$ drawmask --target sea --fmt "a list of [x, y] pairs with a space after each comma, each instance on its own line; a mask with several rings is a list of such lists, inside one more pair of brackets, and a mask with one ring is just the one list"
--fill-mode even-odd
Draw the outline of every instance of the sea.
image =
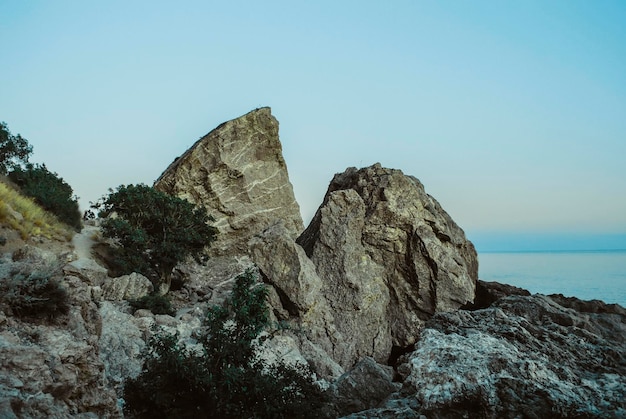
[[526, 289], [532, 293], [548, 294], [561, 294], [587, 300], [597, 299], [609, 303], [616, 303], [626, 308], [626, 250], [598, 250], [596, 251], [569, 251], [479, 252], [479, 279], [486, 281], [494, 281], [513, 285]]

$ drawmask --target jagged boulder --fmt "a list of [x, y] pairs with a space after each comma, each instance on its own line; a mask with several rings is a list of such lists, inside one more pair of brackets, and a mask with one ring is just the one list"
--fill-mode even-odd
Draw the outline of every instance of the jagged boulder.
[[248, 240], [278, 219], [282, 220], [294, 238], [304, 229], [299, 208], [294, 196], [278, 135], [278, 122], [271, 114], [270, 107], [255, 110], [241, 117], [224, 123], [199, 140], [188, 150], [171, 164], [153, 185], [159, 190], [186, 199], [193, 203], [204, 206], [215, 219], [214, 225], [219, 231], [216, 242], [212, 244], [210, 252], [214, 255], [246, 254]]
[[346, 369], [363, 356], [371, 356], [379, 362], [386, 362], [394, 347], [405, 348], [413, 344], [424, 324], [435, 312], [455, 310], [474, 299], [478, 267], [476, 251], [464, 234], [434, 198], [425, 193], [423, 186], [416, 178], [404, 175], [401, 171], [383, 168], [378, 164], [359, 170], [351, 168], [333, 178], [323, 202], [309, 226], [297, 240], [313, 263], [322, 282], [321, 296], [332, 309], [333, 323], [340, 335], [351, 338], [342, 344], [344, 354], [336, 359]]

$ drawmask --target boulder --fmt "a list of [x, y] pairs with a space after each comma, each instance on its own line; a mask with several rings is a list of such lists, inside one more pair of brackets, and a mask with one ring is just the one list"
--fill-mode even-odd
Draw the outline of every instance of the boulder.
[[382, 363], [387, 362], [393, 348], [406, 348], [414, 343], [425, 322], [436, 312], [455, 310], [474, 299], [478, 265], [476, 252], [473, 245], [436, 200], [426, 193], [421, 183], [414, 177], [406, 176], [399, 170], [387, 169], [377, 164], [363, 169], [350, 168], [333, 178], [324, 199], [309, 226], [297, 240], [313, 263], [322, 282], [320, 300], [324, 299], [332, 309], [333, 324], [341, 336], [350, 336], [342, 345], [344, 354], [336, 359], [344, 369], [349, 369], [362, 356], [370, 356]]
[[348, 358], [345, 364], [351, 364], [356, 360], [348, 337], [341, 334], [334, 325], [335, 320], [333, 311], [321, 292], [322, 282], [316, 272], [315, 267], [303, 250], [291, 237], [289, 232], [280, 221], [250, 240], [249, 244], [251, 256], [262, 275], [264, 280], [270, 287], [269, 300], [273, 313], [277, 320], [291, 322], [291, 327], [302, 332], [298, 335], [297, 348], [317, 373], [326, 378], [336, 378], [344, 372], [338, 360]]
[[102, 286], [102, 295], [104, 299], [114, 301], [131, 300], [135, 300], [150, 294], [153, 290], [153, 285], [148, 278], [138, 273], [132, 273], [116, 278], [109, 278]]
[[146, 345], [145, 341], [146, 335], [139, 327], [133, 317], [123, 311], [114, 303], [104, 300], [100, 305], [100, 313], [102, 320], [102, 332], [99, 340], [100, 356], [104, 365], [107, 378], [111, 386], [116, 390], [118, 397], [122, 397], [124, 380], [128, 378], [135, 378], [141, 371], [142, 365], [141, 354]]
[[165, 170], [155, 183], [155, 188], [172, 195], [178, 196], [205, 207], [215, 220], [213, 224], [219, 231], [216, 242], [212, 244], [210, 251], [212, 255], [247, 254], [247, 243], [250, 238], [280, 218], [294, 238], [304, 229], [299, 208], [294, 196], [278, 135], [278, 122], [271, 114], [270, 108], [259, 108], [238, 118], [222, 124], [199, 140]]
[[380, 365], [373, 359], [369, 357], [365, 357], [355, 365], [352, 369], [341, 376], [333, 385], [336, 396], [335, 404], [340, 415], [361, 411], [376, 407], [394, 392], [400, 390], [402, 384], [393, 382], [394, 372], [392, 367]]

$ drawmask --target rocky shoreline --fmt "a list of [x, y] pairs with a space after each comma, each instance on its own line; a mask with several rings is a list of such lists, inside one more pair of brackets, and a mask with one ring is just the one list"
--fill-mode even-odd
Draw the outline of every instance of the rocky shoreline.
[[269, 290], [268, 302], [275, 325], [259, 355], [267, 359], [308, 364], [330, 396], [330, 417], [375, 418], [626, 417], [626, 310], [618, 305], [554, 295], [534, 295], [510, 285], [478, 281], [478, 255], [465, 234], [416, 178], [377, 164], [362, 169], [350, 168], [332, 178], [325, 198], [309, 226], [304, 229], [278, 140], [278, 123], [266, 107], [225, 123], [199, 140], [165, 171], [154, 186], [204, 206], [215, 216], [220, 235], [206, 265], [188, 262], [175, 268], [175, 280], [179, 285], [169, 293], [177, 313], [173, 316], [132, 309], [128, 301], [150, 293], [150, 281], [138, 274], [116, 277], [106, 266], [106, 243], [97, 244], [94, 252], [87, 248], [99, 234], [96, 226], [86, 229], [71, 248], [69, 243], [39, 248], [35, 243], [4, 253], [0, 262], [1, 280], [21, 271], [42, 271], [62, 282], [70, 297], [69, 313], [54, 320], [18, 318], [4, 305], [0, 309], [0, 417], [15, 418], [121, 418], [123, 380], [137, 375], [141, 368], [141, 352], [155, 331], [177, 333], [183, 344], [194, 345], [207, 305], [223, 303], [237, 275], [252, 267]]

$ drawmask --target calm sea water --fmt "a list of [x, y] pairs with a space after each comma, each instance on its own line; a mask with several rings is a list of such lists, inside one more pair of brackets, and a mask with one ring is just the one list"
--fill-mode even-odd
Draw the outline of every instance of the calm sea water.
[[587, 251], [565, 252], [523, 252], [479, 253], [479, 278], [486, 281], [496, 281], [522, 287], [533, 293], [549, 294], [558, 293], [568, 296], [573, 296], [584, 300], [597, 299], [610, 303], [618, 303], [626, 308], [626, 250], [619, 251]]

